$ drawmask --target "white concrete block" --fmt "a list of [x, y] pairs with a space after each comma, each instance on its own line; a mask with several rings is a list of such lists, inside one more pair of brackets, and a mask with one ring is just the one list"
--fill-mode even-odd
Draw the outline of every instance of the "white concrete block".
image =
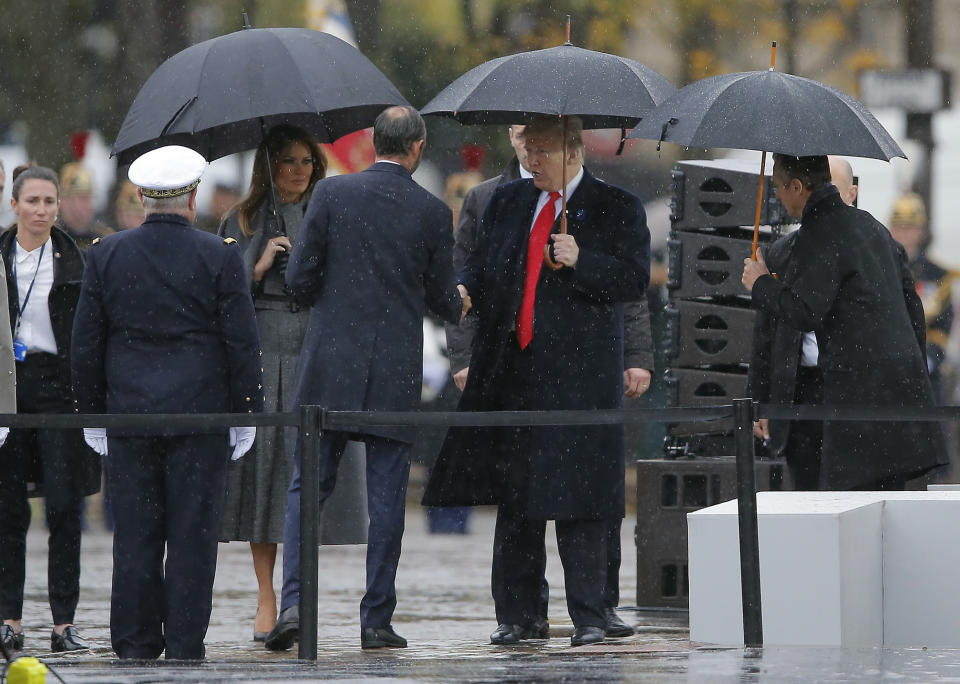
[[[764, 644], [960, 648], [960, 595], [955, 586], [960, 570], [960, 545], [956, 539], [960, 523], [960, 490], [940, 488], [924, 492], [762, 492], [757, 495]], [[733, 501], [688, 514], [691, 640], [723, 644], [742, 644], [737, 504]]]
[[960, 575], [960, 499], [888, 500], [884, 512], [884, 542], [883, 565], [884, 589], [883, 644], [887, 646], [960, 648], [960, 591], [957, 586]]
[[[855, 646], [876, 644], [882, 638], [881, 545], [881, 505], [872, 497], [858, 493], [839, 498], [835, 493], [803, 492], [771, 492], [758, 494], [762, 613], [764, 644]], [[739, 538], [736, 501], [732, 501], [688, 514], [691, 640], [723, 644], [741, 644], [743, 638], [739, 561]]]

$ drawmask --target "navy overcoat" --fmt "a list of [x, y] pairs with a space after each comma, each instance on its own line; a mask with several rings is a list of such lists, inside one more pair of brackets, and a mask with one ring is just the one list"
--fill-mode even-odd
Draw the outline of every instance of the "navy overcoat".
[[[298, 403], [318, 405], [330, 410], [412, 411], [419, 406], [422, 387], [423, 320], [426, 307], [446, 321], [458, 320], [462, 304], [454, 283], [452, 263], [452, 213], [442, 202], [417, 184], [403, 166], [381, 160], [362, 172], [323, 179], [315, 187], [287, 267], [286, 282], [296, 296], [311, 303], [310, 318], [299, 363], [296, 395]], [[408, 428], [367, 426], [344, 430], [357, 435], [374, 435], [412, 443], [416, 430]]]

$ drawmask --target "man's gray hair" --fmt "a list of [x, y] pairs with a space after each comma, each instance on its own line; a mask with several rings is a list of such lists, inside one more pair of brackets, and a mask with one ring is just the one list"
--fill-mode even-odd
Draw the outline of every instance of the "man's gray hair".
[[160, 199], [143, 196], [142, 199], [145, 214], [158, 213], [178, 213], [185, 212], [189, 207], [189, 202], [192, 191], [178, 196]]
[[384, 110], [376, 119], [374, 125], [374, 146], [377, 155], [382, 157], [389, 156], [404, 156], [410, 152], [413, 144], [426, 138], [426, 128], [423, 119], [417, 110], [409, 106], [393, 106]]

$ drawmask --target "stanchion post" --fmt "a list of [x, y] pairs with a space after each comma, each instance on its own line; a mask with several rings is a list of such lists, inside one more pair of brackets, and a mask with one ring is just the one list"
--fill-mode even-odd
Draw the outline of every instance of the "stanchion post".
[[754, 463], [753, 404], [751, 398], [733, 400], [733, 411], [734, 415], [739, 527], [741, 584], [744, 639], [745, 646], [763, 646], [757, 506]]
[[316, 661], [318, 644], [317, 626], [318, 622], [319, 520], [319, 444], [322, 409], [317, 406], [301, 406], [300, 425], [301, 488], [300, 495], [300, 580], [299, 609], [299, 644], [298, 657], [303, 660]]

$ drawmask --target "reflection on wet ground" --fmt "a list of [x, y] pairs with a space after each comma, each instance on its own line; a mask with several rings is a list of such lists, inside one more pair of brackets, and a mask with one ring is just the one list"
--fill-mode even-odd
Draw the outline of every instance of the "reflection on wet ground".
[[[110, 648], [108, 615], [111, 568], [111, 536], [94, 530], [84, 537], [82, 591], [76, 621], [83, 635], [96, 646], [91, 652], [59, 656], [49, 653], [49, 610], [46, 604], [46, 540], [42, 531], [32, 530], [28, 540], [27, 594], [23, 620], [28, 639], [23, 654], [42, 658], [67, 682], [252, 682], [337, 680], [391, 682], [732, 682], [960, 682], [960, 651], [927, 651], [920, 649], [850, 649], [770, 647], [763, 649], [714, 648], [689, 642], [685, 613], [641, 613], [622, 609], [621, 616], [640, 627], [636, 636], [578, 649], [569, 648], [571, 628], [563, 600], [563, 575], [551, 535], [548, 570], [553, 599], [550, 611], [552, 639], [525, 642], [517, 648], [490, 646], [488, 636], [495, 627], [489, 584], [494, 515], [484, 508], [473, 513], [468, 535], [429, 535], [422, 508], [410, 507], [398, 581], [398, 606], [393, 625], [411, 643], [408, 649], [364, 652], [359, 648], [359, 604], [364, 582], [364, 546], [324, 547], [320, 555], [320, 611], [318, 661], [312, 664], [296, 660], [296, 650], [274, 654], [251, 640], [257, 588], [246, 543], [221, 544], [212, 618], [206, 641], [208, 661], [202, 664], [119, 663]], [[623, 528], [622, 604], [632, 603], [636, 584], [631, 522]], [[278, 560], [276, 583], [279, 590], [280, 569]]]

